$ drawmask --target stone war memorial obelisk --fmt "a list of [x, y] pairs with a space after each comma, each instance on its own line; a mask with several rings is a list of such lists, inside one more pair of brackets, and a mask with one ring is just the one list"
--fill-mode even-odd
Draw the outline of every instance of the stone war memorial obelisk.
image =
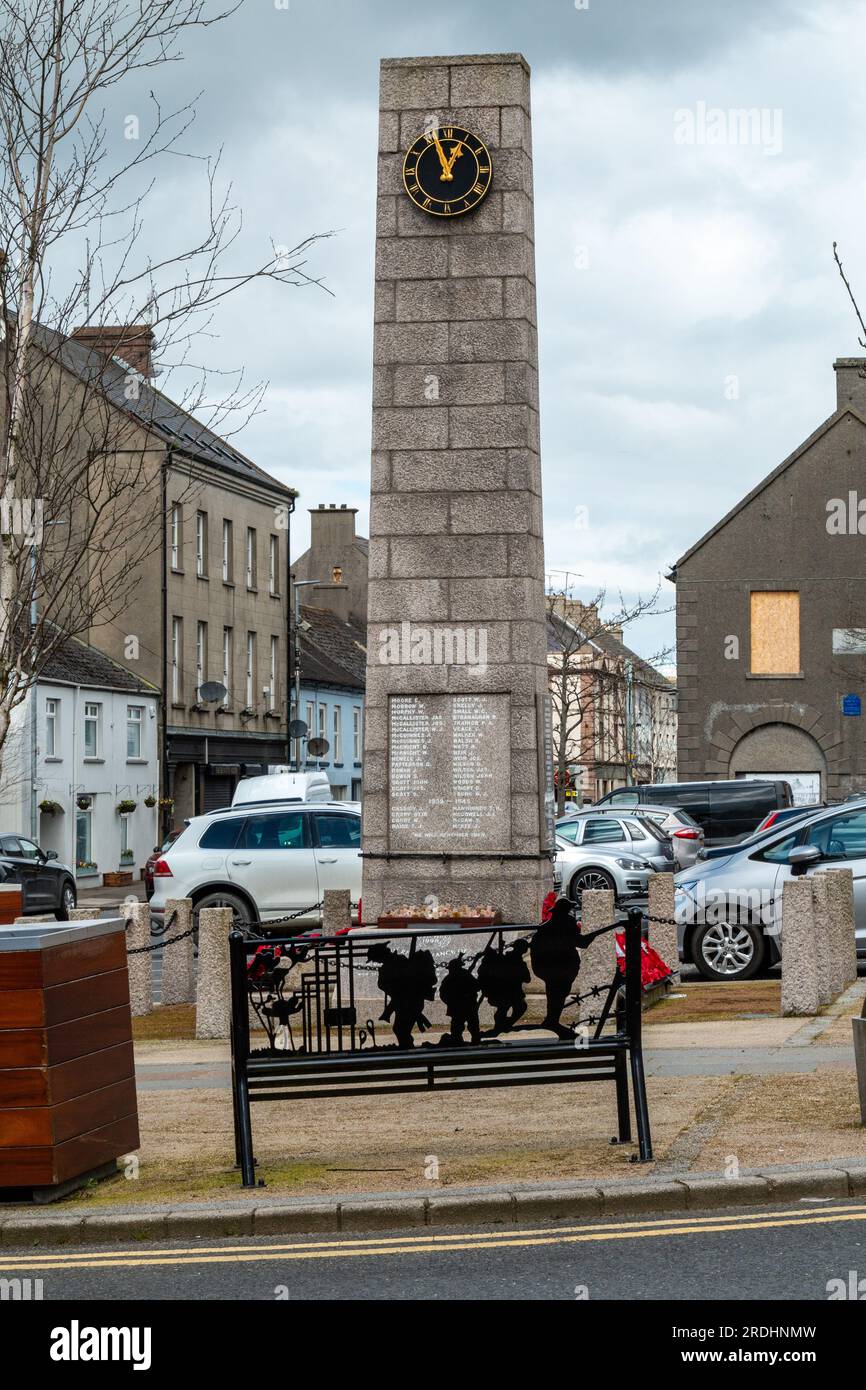
[[520, 54], [507, 54], [383, 60], [381, 67], [376, 256], [373, 425], [363, 826], [363, 918], [367, 924], [399, 906], [444, 903], [493, 906], [507, 923], [536, 922], [551, 881], [552, 797], [539, 442], [529, 67]]

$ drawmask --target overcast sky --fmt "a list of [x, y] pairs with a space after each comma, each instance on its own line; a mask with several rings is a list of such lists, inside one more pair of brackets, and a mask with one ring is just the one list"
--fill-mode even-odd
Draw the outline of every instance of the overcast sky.
[[[194, 143], [199, 150], [224, 146], [222, 167], [245, 214], [241, 254], [334, 228], [338, 235], [312, 249], [310, 268], [325, 277], [334, 296], [262, 285], [223, 306], [209, 360], [269, 381], [264, 412], [237, 441], [259, 464], [301, 491], [295, 553], [307, 545], [307, 507], [332, 502], [357, 506], [365, 533], [368, 505], [377, 93], [379, 57], [485, 51], [521, 51], [532, 65], [542, 434], [547, 567], [579, 575], [577, 593], [649, 592], [673, 561], [835, 408], [833, 358], [858, 353], [855, 323], [833, 264], [831, 245], [837, 239], [851, 275], [866, 301], [866, 122], [862, 70], [866, 41], [866, 6], [858, 0], [724, 0], [591, 0], [581, 9], [572, 0], [301, 0], [250, 0], [227, 23], [185, 40], [185, 64], [125, 86], [120, 104], [134, 112], [152, 84], [164, 97], [203, 89]], [[164, 166], [149, 216], [182, 237], [199, 204], [187, 165]], [[628, 641], [647, 656], [673, 639], [671, 614], [633, 628]], [[727, 114], [746, 107], [763, 112], [763, 124], [744, 142]]]

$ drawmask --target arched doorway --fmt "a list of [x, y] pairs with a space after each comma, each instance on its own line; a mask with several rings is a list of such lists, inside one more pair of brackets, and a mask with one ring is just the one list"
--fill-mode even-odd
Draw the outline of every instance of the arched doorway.
[[746, 733], [733, 748], [730, 756], [729, 773], [730, 777], [762, 775], [789, 780], [796, 802], [806, 804], [827, 798], [827, 767], [825, 755], [817, 741], [802, 728], [781, 721], [762, 725]]

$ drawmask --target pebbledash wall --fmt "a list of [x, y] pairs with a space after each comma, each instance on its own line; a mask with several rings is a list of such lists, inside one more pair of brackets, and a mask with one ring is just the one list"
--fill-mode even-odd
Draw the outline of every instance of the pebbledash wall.
[[[35, 838], [42, 848], [56, 850], [59, 860], [75, 868], [80, 890], [100, 885], [106, 872], [131, 871], [135, 879], [156, 843], [158, 811], [144, 805], [145, 798], [158, 796], [158, 695], [143, 689], [121, 691], [41, 680], [17, 711], [4, 755], [0, 795], [0, 831]], [[96, 753], [87, 755], [85, 721], [96, 710]], [[31, 766], [35, 746], [36, 828], [32, 830]], [[137, 754], [127, 741], [131, 709], [133, 726], [139, 728]], [[116, 806], [125, 799], [136, 803], [136, 810], [127, 816], [120, 816]], [[39, 802], [55, 802], [62, 810], [57, 814], [39, 811]], [[88, 797], [89, 807], [80, 809], [78, 798]], [[53, 718], [53, 730], [49, 733], [49, 712]], [[132, 854], [123, 858], [124, 845]], [[36, 711], [36, 730], [31, 722]]]
[[[374, 356], [374, 380], [364, 801], [364, 902], [367, 921], [403, 902], [420, 903], [429, 895], [458, 904], [493, 903], [507, 921], [535, 921], [551, 879], [542, 779], [543, 714], [547, 685], [539, 436], [529, 68], [520, 54], [509, 54], [384, 60], [381, 66]], [[425, 729], [456, 726], [465, 695], [480, 695], [479, 743], [484, 743], [496, 802], [478, 798], [497, 852], [474, 852], [472, 836], [446, 825], [455, 780], [449, 759], [458, 739], [394, 773], [391, 741], [411, 747], [394, 714], [402, 697], [421, 697]], [[403, 155], [431, 123], [465, 129], [483, 139], [493, 159], [491, 188], [477, 209], [455, 218], [432, 217], [413, 204], [402, 185]], [[417, 808], [435, 807], [441, 837], [430, 833], [430, 854], [411, 851], [412, 823], [396, 824], [390, 803], [401, 787], [414, 781], [430, 785]], [[446, 650], [453, 651], [456, 637], [484, 639], [484, 661], [476, 641], [473, 660], [436, 660], [436, 638], [447, 631]], [[412, 657], [395, 656], [391, 633], [411, 623]]]

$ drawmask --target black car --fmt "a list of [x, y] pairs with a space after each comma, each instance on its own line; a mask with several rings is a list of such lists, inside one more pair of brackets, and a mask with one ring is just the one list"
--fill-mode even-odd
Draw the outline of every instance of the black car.
[[21, 884], [23, 913], [45, 913], [53, 911], [59, 920], [68, 920], [70, 912], [76, 907], [76, 888], [74, 874], [69, 866], [58, 862], [56, 852], [52, 850], [44, 851], [32, 841], [20, 835], [0, 833], [0, 882], [8, 884]]
[[596, 804], [622, 808], [635, 805], [666, 804], [686, 811], [704, 828], [706, 845], [730, 844], [745, 839], [771, 811], [792, 807], [793, 799], [790, 786], [784, 779], [761, 780], [742, 777], [727, 780], [639, 785], [618, 788], [602, 797]]

